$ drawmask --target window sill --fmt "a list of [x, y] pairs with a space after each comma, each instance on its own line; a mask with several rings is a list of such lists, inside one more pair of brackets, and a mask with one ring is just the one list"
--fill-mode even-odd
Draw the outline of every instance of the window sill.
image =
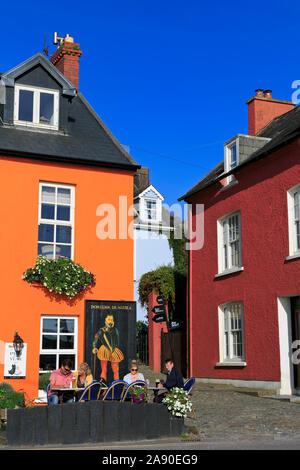
[[297, 254], [290, 255], [286, 257], [285, 261], [288, 261], [300, 258], [300, 253], [295, 253]]
[[235, 273], [240, 272], [244, 270], [244, 267], [236, 267], [224, 271], [215, 275], [215, 278], [217, 278], [229, 275]]
[[225, 184], [225, 186], [223, 186], [220, 190], [220, 192], [226, 191], [227, 190], [231, 188], [231, 187], [236, 185], [237, 183], [238, 185], [238, 180], [234, 179], [236, 180], [234, 180], [229, 183]]
[[248, 364], [246, 362], [242, 361], [239, 362], [235, 361], [231, 361], [226, 362], [220, 362], [216, 363], [216, 367], [244, 367]]

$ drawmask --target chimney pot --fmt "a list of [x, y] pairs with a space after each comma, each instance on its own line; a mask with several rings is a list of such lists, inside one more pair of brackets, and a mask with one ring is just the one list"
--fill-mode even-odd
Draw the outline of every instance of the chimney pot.
[[264, 97], [267, 98], [271, 98], [272, 100], [272, 90], [264, 90]]
[[261, 97], [263, 97], [263, 94], [264, 90], [262, 89], [257, 89], [255, 90], [256, 96]]
[[80, 49], [79, 44], [74, 43], [74, 38], [68, 34], [63, 38], [58, 38], [61, 39], [60, 45], [54, 53], [50, 59], [50, 62], [57, 67], [57, 68], [76, 88], [78, 91], [79, 83], [79, 60], [82, 53]]

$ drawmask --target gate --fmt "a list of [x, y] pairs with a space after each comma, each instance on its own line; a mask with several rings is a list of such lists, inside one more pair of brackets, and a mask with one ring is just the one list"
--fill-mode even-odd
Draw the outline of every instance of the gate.
[[183, 377], [187, 377], [187, 351], [186, 336], [186, 332], [182, 330], [170, 331], [170, 342], [168, 337], [168, 333], [164, 333], [162, 329], [161, 336], [161, 372], [164, 372], [164, 367], [166, 358], [172, 358], [170, 343], [171, 340], [172, 342], [174, 353], [174, 361], [176, 368], [182, 371]]
[[141, 363], [145, 365], [149, 365], [149, 358], [148, 337], [148, 331], [144, 332], [144, 331], [138, 333], [136, 341], [136, 355], [137, 359], [139, 359]]

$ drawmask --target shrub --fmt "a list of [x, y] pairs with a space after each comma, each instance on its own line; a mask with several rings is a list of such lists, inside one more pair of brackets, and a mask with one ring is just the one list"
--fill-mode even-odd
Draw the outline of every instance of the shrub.
[[2, 387], [0, 389], [0, 408], [15, 408], [16, 406], [23, 407], [24, 405], [24, 393], [14, 391], [12, 387], [8, 387], [4, 386], [3, 387], [4, 383], [1, 383]]
[[46, 391], [47, 385], [49, 382], [50, 377], [51, 373], [50, 371], [49, 373], [45, 373], [40, 375], [39, 378], [39, 389], [42, 390]]

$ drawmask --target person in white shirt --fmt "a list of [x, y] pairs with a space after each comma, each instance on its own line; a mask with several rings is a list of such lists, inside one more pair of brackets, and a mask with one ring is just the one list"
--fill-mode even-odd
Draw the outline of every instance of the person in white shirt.
[[123, 380], [129, 384], [138, 380], [146, 381], [145, 380], [144, 376], [142, 373], [138, 372], [138, 365], [136, 360], [132, 360], [130, 364], [130, 372], [126, 375], [124, 376]]

